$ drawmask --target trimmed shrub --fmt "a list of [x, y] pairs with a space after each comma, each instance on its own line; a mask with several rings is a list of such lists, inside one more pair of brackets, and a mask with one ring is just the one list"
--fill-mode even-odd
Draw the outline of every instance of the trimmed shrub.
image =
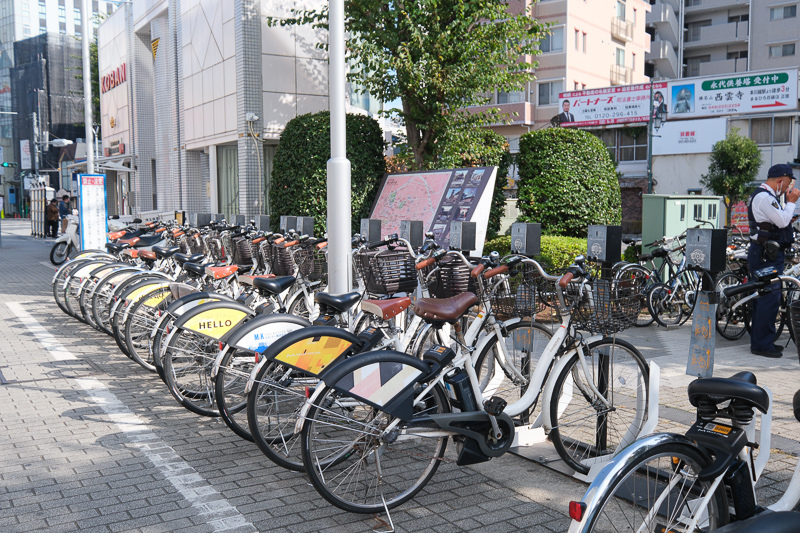
[[521, 212], [520, 221], [541, 223], [543, 232], [553, 235], [586, 237], [588, 224], [619, 224], [621, 220], [621, 195], [615, 167], [604, 144], [594, 135], [577, 129], [559, 128], [549, 128], [524, 134], [520, 139], [518, 205]]
[[[587, 252], [587, 239], [560, 236], [542, 235], [541, 240], [541, 254], [533, 258], [541, 263], [546, 270], [559, 271], [567, 268], [576, 256]], [[502, 256], [510, 254], [511, 236], [500, 236], [492, 240], [486, 242], [484, 246], [484, 255], [496, 250]]]
[[[318, 113], [301, 115], [288, 122], [276, 151], [273, 167], [272, 181], [269, 195], [273, 229], [278, 227], [280, 215], [301, 216], [313, 216], [315, 220], [315, 231], [320, 235], [325, 232], [327, 216], [327, 162], [330, 157], [330, 112], [324, 111]], [[386, 168], [384, 153], [385, 144], [380, 126], [373, 118], [349, 113], [346, 118], [346, 155], [351, 164], [351, 181], [352, 223], [353, 231], [358, 231], [361, 218], [367, 218], [379, 185]]]

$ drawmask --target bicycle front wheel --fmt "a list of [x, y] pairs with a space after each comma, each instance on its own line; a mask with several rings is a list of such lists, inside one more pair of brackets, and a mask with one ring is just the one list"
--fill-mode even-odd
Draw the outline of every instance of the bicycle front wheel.
[[[712, 482], [698, 480], [698, 473], [709, 464], [706, 458], [694, 447], [684, 444], [671, 442], [656, 446], [638, 460], [627, 466], [623, 474], [609, 486], [592, 521], [583, 531], [599, 533], [666, 531], [676, 533], [692, 533], [712, 531], [728, 523], [729, 519], [728, 503], [722, 486], [718, 487], [705, 508], [698, 505], [708, 493]], [[697, 516], [697, 527], [690, 530], [687, 526]]]
[[388, 425], [396, 420], [388, 414], [351, 397], [345, 396], [331, 388], [325, 388], [309, 411], [301, 433], [303, 458], [306, 471], [314, 487], [328, 501], [340, 509], [356, 513], [379, 513], [384, 511], [384, 502], [389, 509], [395, 508], [410, 499], [425, 486], [435, 473], [444, 455], [447, 439], [424, 422], [428, 415], [449, 412], [449, 406], [445, 393], [436, 385], [417, 407], [410, 422], [400, 422], [393, 431], [383, 434]]
[[676, 298], [676, 297], [667, 285], [662, 282], [653, 286], [647, 294], [647, 306], [650, 313], [658, 324], [665, 327], [673, 326], [681, 324], [684, 311], [683, 307]]
[[620, 339], [606, 338], [590, 344], [585, 354], [586, 370], [575, 352], [557, 378], [553, 396], [548, 400], [552, 427], [550, 437], [560, 457], [573, 469], [584, 474], [588, 473], [594, 459], [613, 454], [635, 440], [646, 420], [649, 392], [649, 371], [644, 357], [633, 345]]
[[648, 283], [651, 274], [649, 270], [642, 266], [637, 264], [631, 264], [625, 266], [615, 273], [614, 278], [617, 282], [624, 282], [627, 288], [636, 288], [640, 294], [640, 310], [634, 325], [638, 327], [646, 327], [653, 323], [654, 319], [647, 306], [647, 298], [649, 291]]
[[720, 295], [720, 299], [716, 309], [716, 331], [724, 338], [730, 340], [736, 340], [742, 337], [747, 331], [747, 325], [750, 319], [749, 304], [744, 304], [734, 308], [734, 305], [746, 295], [736, 295], [731, 297], [723, 296], [722, 291], [726, 288], [741, 284], [741, 279], [737, 274], [731, 273], [727, 273], [720, 277], [717, 282], [717, 290]]
[[218, 341], [201, 335], [187, 329], [178, 329], [173, 332], [166, 349], [163, 357], [165, 380], [172, 395], [179, 403], [192, 412], [205, 416], [219, 416], [214, 397], [214, 384], [211, 378], [211, 373], [218, 350]]

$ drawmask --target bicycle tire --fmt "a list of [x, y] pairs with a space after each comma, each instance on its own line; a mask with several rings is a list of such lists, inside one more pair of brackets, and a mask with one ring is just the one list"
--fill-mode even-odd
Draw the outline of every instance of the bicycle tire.
[[93, 311], [95, 315], [95, 321], [101, 329], [110, 335], [115, 336], [113, 328], [114, 326], [113, 321], [114, 317], [111, 314], [115, 300], [114, 296], [122, 293], [136, 277], [138, 272], [144, 276], [149, 275], [147, 271], [141, 271], [137, 268], [128, 266], [112, 273], [99, 282], [93, 297]]
[[163, 360], [165, 381], [172, 396], [184, 407], [190, 411], [203, 416], [215, 417], [219, 415], [214, 396], [214, 384], [211, 378], [211, 372], [218, 350], [218, 341], [201, 335], [190, 330], [178, 328], [172, 331], [164, 353]]
[[98, 286], [103, 277], [122, 265], [118, 263], [111, 263], [107, 265], [100, 266], [92, 272], [80, 295], [79, 302], [79, 307], [85, 322], [95, 329], [100, 330], [100, 328], [95, 321], [94, 312], [92, 305], [95, 300], [93, 297]]
[[683, 315], [683, 307], [679, 304], [673, 301], [672, 292], [666, 284], [660, 283], [654, 285], [647, 294], [647, 306], [650, 313], [658, 325], [666, 327], [679, 325], [682, 321]]
[[131, 301], [130, 296], [136, 291], [157, 283], [161, 281], [145, 272], [141, 274], [135, 274], [121, 282], [118, 287], [119, 290], [114, 290], [112, 297], [115, 301], [116, 305], [111, 308], [113, 315], [109, 314], [110, 320], [110, 328], [114, 339], [123, 354], [132, 359], [126, 338], [126, 331], [127, 323], [131, 317], [132, 306], [135, 305], [136, 301]]
[[254, 439], [248, 425], [247, 400], [245, 388], [249, 380], [250, 373], [254, 367], [257, 354], [246, 350], [242, 350], [229, 346], [220, 363], [220, 367], [214, 379], [215, 387], [215, 399], [220, 416], [224, 422], [235, 434], [244, 439], [253, 443]]
[[71, 243], [63, 242], [52, 245], [49, 255], [49, 259], [52, 264], [56, 266], [62, 265], [68, 259], [73, 247]]
[[152, 373], [156, 371], [153, 361], [150, 337], [157, 320], [157, 313], [164, 310], [173, 299], [171, 290], [169, 286], [158, 286], [137, 300], [128, 312], [129, 317], [125, 324], [124, 337], [129, 356], [141, 366]]
[[68, 309], [64, 300], [64, 293], [65, 283], [69, 278], [74, 270], [93, 259], [87, 258], [85, 259], [77, 259], [61, 267], [54, 278], [52, 285], [52, 290], [54, 299], [60, 309], [66, 314], [70, 314]]
[[650, 281], [651, 272], [646, 268], [638, 264], [628, 264], [619, 269], [614, 275], [614, 279], [620, 281], [628, 280], [634, 282], [637, 286], [641, 288], [641, 306], [639, 314], [634, 325], [637, 327], [647, 327], [653, 323], [655, 319], [647, 306], [647, 298], [649, 290], [653, 285]]
[[620, 339], [604, 338], [590, 344], [585, 355], [590, 373], [589, 377], [597, 390], [613, 403], [601, 410], [602, 402], [589, 385], [577, 353], [573, 354], [556, 379], [553, 396], [549, 398], [550, 420], [553, 426], [549, 435], [559, 455], [569, 467], [586, 475], [591, 467], [582, 461], [615, 453], [635, 440], [646, 420], [649, 397], [649, 370], [644, 356], [631, 344]]
[[[607, 533], [620, 531], [620, 524], [624, 531], [667, 531], [677, 533], [688, 533], [684, 524], [677, 521], [680, 512], [687, 510], [689, 503], [698, 501], [709, 492], [710, 481], [697, 481], [697, 474], [709, 464], [708, 458], [695, 447], [681, 443], [669, 442], [655, 446], [636, 461], [626, 467], [616, 481], [610, 484], [599, 502], [592, 521], [582, 530], [586, 533]], [[708, 532], [729, 523], [729, 509], [724, 487], [719, 486], [708, 502], [710, 506], [705, 513], [705, 522], [700, 522], [694, 531]], [[665, 499], [657, 512], [650, 514], [662, 493]], [[671, 481], [672, 487], [669, 493], [663, 494]], [[630, 503], [633, 497], [637, 503]]]
[[[516, 402], [525, 394], [542, 353], [552, 337], [552, 332], [540, 324], [527, 321], [522, 321], [500, 328], [505, 335], [501, 340], [492, 332], [492, 338], [483, 348], [475, 361], [475, 368], [481, 390], [486, 398], [497, 396], [504, 399], [510, 405]], [[509, 370], [496, 363], [501, 354], [497, 344], [503, 342], [511, 364], [519, 375], [509, 374]], [[523, 413], [517, 419], [523, 424], [530, 423], [535, 417], [536, 403]]]
[[738, 274], [732, 273], [725, 273], [717, 281], [717, 291], [720, 296], [716, 311], [716, 331], [724, 338], [728, 340], [737, 340], [744, 336], [749, 327], [750, 315], [749, 304], [744, 304], [733, 310], [733, 305], [746, 296], [744, 295], [737, 295], [730, 297], [723, 295], [723, 289], [733, 286], [741, 284], [742, 280]]
[[[380, 428], [394, 420], [391, 416], [356, 399], [342, 395], [334, 389], [325, 387], [310, 408], [303, 426], [301, 440], [304, 465], [312, 485], [325, 499], [338, 508], [355, 513], [381, 513], [388, 509], [397, 507], [415, 496], [431, 479], [442, 461], [448, 437], [426, 437], [417, 431], [418, 439], [379, 440]], [[408, 423], [399, 422], [398, 429], [402, 431], [408, 428], [413, 432], [414, 421], [431, 414], [450, 412], [446, 393], [436, 385]], [[359, 443], [355, 448], [351, 443]]]

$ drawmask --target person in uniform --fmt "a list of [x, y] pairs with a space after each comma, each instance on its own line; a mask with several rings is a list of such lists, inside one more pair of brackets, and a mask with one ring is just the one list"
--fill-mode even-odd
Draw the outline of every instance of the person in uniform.
[[[748, 267], [752, 278], [758, 270], [768, 267], [774, 267], [782, 274], [784, 269], [784, 252], [793, 243], [793, 230], [791, 224], [794, 214], [795, 204], [800, 196], [800, 190], [792, 187], [794, 179], [791, 166], [787, 164], [776, 164], [769, 169], [766, 182], [762, 184], [752, 193], [748, 202], [748, 215], [751, 241], [748, 252]], [[781, 296], [780, 283], [776, 283], [771, 286], [773, 290], [752, 301], [753, 309], [751, 328], [751, 354], [775, 358], [782, 356], [782, 347], [774, 345], [776, 331], [775, 324]], [[785, 195], [785, 205], [781, 206], [780, 195]]]

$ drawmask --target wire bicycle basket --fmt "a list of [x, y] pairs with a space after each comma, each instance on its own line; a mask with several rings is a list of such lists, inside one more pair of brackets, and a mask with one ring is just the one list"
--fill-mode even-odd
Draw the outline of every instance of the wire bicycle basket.
[[402, 292], [411, 293], [416, 289], [418, 281], [415, 266], [414, 258], [410, 251], [403, 247], [378, 251], [372, 250], [362, 251], [354, 255], [356, 266], [369, 294], [383, 295], [391, 295]]
[[555, 282], [543, 278], [535, 264], [531, 262], [522, 262], [514, 268], [515, 273], [491, 287], [488, 294], [493, 311], [499, 318], [522, 317], [536, 317], [544, 312], [549, 308], [555, 309], [556, 294], [555, 289]]
[[327, 282], [328, 270], [327, 252], [325, 248], [319, 249], [314, 245], [302, 245], [293, 253], [293, 259], [298, 268], [298, 274], [308, 281], [320, 281]]
[[445, 256], [435, 264], [433, 268], [429, 267], [422, 270], [423, 280], [427, 285], [429, 295], [433, 298], [447, 298], [470, 291], [480, 297], [480, 291], [476, 279], [471, 277], [472, 265], [465, 264], [459, 257]]
[[[641, 310], [643, 285], [631, 279], [595, 279], [581, 291], [578, 301], [571, 313], [571, 320], [576, 329], [605, 335], [609, 335], [620, 332], [634, 325]], [[580, 284], [569, 284], [573, 294], [577, 295], [572, 287], [579, 288]]]

